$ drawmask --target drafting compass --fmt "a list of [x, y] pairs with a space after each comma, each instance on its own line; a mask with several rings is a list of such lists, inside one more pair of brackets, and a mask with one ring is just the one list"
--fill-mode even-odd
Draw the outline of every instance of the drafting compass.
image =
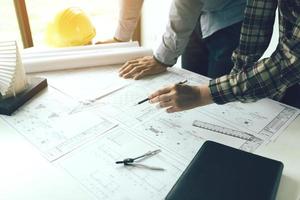
[[138, 163], [139, 162], [145, 159], [153, 156], [161, 152], [161, 150], [160, 149], [156, 149], [158, 150], [150, 151], [140, 156], [133, 158], [127, 158], [121, 161], [116, 161], [116, 164], [124, 164], [126, 166], [132, 166], [136, 167], [145, 168], [153, 170], [164, 170], [163, 168], [150, 166]]

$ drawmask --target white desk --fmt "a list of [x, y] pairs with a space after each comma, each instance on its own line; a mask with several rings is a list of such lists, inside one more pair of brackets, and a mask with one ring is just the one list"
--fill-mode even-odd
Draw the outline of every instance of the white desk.
[[[65, 200], [70, 199], [74, 200], [79, 199], [91, 199], [92, 197], [81, 187], [79, 183], [63, 172], [61, 169], [50, 163], [44, 158], [40, 154], [27, 140], [13, 129], [0, 120], [0, 155], [1, 159], [0, 176], [0, 200], [23, 200], [27, 199], [34, 200], [48, 199]], [[278, 139], [275, 143], [270, 144], [262, 149], [259, 154], [272, 158], [282, 160], [285, 165], [277, 197], [278, 200], [300, 200], [300, 147], [299, 143], [300, 139], [300, 118], [299, 116]]]
[[280, 185], [277, 197], [278, 200], [288, 200], [286, 199], [300, 200], [300, 130], [300, 115], [284, 132], [275, 142], [268, 145], [258, 150], [256, 153], [267, 157], [276, 159], [281, 160], [284, 164], [283, 176], [282, 176]]
[[[0, 167], [0, 199], [3, 200], [31, 199], [29, 200], [53, 199], [57, 200], [76, 199], [93, 199], [93, 197], [74, 179], [55, 164], [51, 163], [41, 156], [40, 152], [21, 135], [16, 131], [0, 119], [0, 156], [1, 160]], [[278, 200], [300, 200], [300, 117], [298, 117], [280, 136], [276, 141], [267, 145], [256, 152], [264, 156], [280, 160], [285, 164], [282, 178], [278, 194]]]

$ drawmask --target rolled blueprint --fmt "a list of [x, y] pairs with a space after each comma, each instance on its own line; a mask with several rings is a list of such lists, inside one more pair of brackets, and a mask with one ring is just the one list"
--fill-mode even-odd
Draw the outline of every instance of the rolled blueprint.
[[117, 43], [113, 44], [93, 45], [86, 46], [65, 48], [44, 50], [38, 51], [30, 51], [22, 53], [23, 64], [27, 73], [50, 71], [59, 70], [80, 68], [102, 66], [121, 64], [125, 63], [126, 61], [134, 59], [145, 56], [152, 55], [152, 50], [145, 48], [137, 46], [137, 43]]
[[122, 42], [118, 43], [98, 44], [94, 45], [78, 46], [71, 47], [51, 48], [44, 48], [40, 47], [36, 48], [28, 48], [24, 49], [22, 53], [22, 57], [28, 58], [38, 56], [49, 55], [53, 55], [51, 54], [57, 55], [57, 53], [76, 53], [94, 51], [100, 50], [117, 49], [122, 48], [139, 47], [139, 46], [138, 42]]

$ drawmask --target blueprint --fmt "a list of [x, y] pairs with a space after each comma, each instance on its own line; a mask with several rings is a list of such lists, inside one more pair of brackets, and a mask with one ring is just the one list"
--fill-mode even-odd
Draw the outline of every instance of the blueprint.
[[105, 115], [115, 119], [120, 123], [124, 124], [125, 126], [132, 127], [145, 121], [150, 120], [156, 116], [165, 111], [158, 108], [158, 107], [147, 102], [137, 105], [138, 102], [146, 98], [153, 92], [161, 87], [165, 86], [172, 85], [187, 78], [175, 73], [165, 73], [161, 75], [149, 77], [145, 79], [140, 80], [128, 85], [120, 90], [107, 96], [103, 98], [93, 104], [105, 114]]
[[[188, 163], [194, 156], [201, 146], [206, 140], [210, 140], [250, 152], [253, 152], [262, 145], [268, 142], [268, 139], [271, 139], [272, 135], [270, 133], [269, 137], [257, 137], [261, 133], [253, 134], [244, 131], [244, 134], [248, 137], [239, 137], [235, 135], [245, 129], [238, 128], [238, 126], [234, 126], [224, 120], [216, 120], [216, 118], [208, 116], [201, 108], [171, 114], [163, 112], [154, 119], [143, 122], [134, 127], [135, 131], [141, 136], [147, 139], [167, 148], [179, 157], [177, 159], [184, 160]], [[209, 129], [203, 127], [195, 126], [195, 120], [203, 123], [210, 124], [214, 127]], [[223, 132], [216, 131], [220, 128], [230, 130], [228, 135]], [[276, 133], [278, 133], [277, 129]]]
[[168, 192], [179, 177], [184, 169], [184, 165], [174, 160], [170, 154], [165, 150], [154, 156], [141, 161], [144, 165], [151, 166], [162, 167], [165, 169], [158, 171], [145, 168], [120, 165], [115, 164], [116, 160], [121, 160], [130, 156], [134, 157], [152, 150], [159, 149], [159, 145], [154, 144], [146, 141], [125, 130], [118, 127], [99, 138], [85, 148], [77, 152], [73, 152], [73, 156], [67, 156], [59, 161], [62, 168], [66, 170], [70, 174], [78, 181], [85, 186], [87, 190], [93, 194], [98, 199], [141, 199], [145, 200], [156, 199], [162, 199]]
[[96, 137], [104, 133], [117, 125], [114, 123], [104, 118], [97, 113], [90, 110], [72, 114], [71, 111], [78, 106], [78, 103], [69, 97], [49, 86], [48, 89], [39, 94], [39, 97], [29, 102], [11, 116], [2, 116], [2, 118], [13, 127], [29, 141], [40, 150], [43, 155], [50, 161], [53, 161], [70, 152], [91, 139]]
[[34, 74], [36, 76], [42, 76], [47, 78], [49, 84], [53, 87], [69, 96], [86, 103], [92, 102], [112, 92], [122, 88], [129, 84], [131, 80], [120, 79], [118, 73], [118, 69], [121, 65], [114, 65], [101, 68], [71, 69], [73, 70], [56, 71], [43, 73]]
[[227, 104], [224, 106], [214, 104], [207, 106], [202, 109], [203, 112], [212, 117], [231, 124], [249, 132], [266, 141], [275, 139], [288, 125], [293, 120], [295, 115], [296, 117], [299, 111], [293, 108], [268, 99], [263, 99], [255, 103], [249, 103], [245, 104], [236, 102]]
[[[172, 113], [166, 113], [164, 109], [148, 102], [136, 105], [138, 102], [146, 98], [153, 92], [165, 86], [174, 84], [184, 80], [189, 80], [186, 84], [195, 85], [208, 83], [209, 79], [178, 68], [173, 68], [165, 73], [136, 81], [119, 79], [115, 65], [106, 67], [61, 72], [41, 73], [47, 78], [50, 86], [36, 97], [30, 101], [10, 117], [6, 116], [0, 116], [4, 120], [21, 134], [30, 142], [50, 161], [56, 164], [77, 181], [97, 199], [155, 199], [163, 199], [172, 186], [205, 141], [209, 140], [221, 143], [235, 148], [254, 153], [259, 148], [273, 141], [299, 114], [299, 110], [268, 99], [249, 104], [233, 103], [222, 105], [209, 105], [182, 112]], [[142, 160], [140, 167], [118, 165], [114, 162], [130, 157], [134, 157], [160, 148], [160, 153], [150, 158]], [[163, 168], [165, 170], [151, 170], [151, 167]]]

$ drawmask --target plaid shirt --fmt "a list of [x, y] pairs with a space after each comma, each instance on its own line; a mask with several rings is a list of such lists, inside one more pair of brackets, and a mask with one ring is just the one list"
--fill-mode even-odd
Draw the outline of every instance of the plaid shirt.
[[[245, 10], [245, 14], [240, 37], [240, 42], [238, 47], [234, 52], [232, 57], [235, 64], [230, 74], [210, 81], [209, 86], [213, 99], [216, 103], [221, 104], [233, 101], [250, 102], [266, 97], [278, 100], [284, 95], [286, 89], [291, 86], [300, 82], [300, 0], [248, 0]], [[275, 16], [275, 12], [277, 7], [279, 12], [279, 42], [276, 49], [270, 57], [265, 59], [259, 60], [268, 46], [272, 35]]]

